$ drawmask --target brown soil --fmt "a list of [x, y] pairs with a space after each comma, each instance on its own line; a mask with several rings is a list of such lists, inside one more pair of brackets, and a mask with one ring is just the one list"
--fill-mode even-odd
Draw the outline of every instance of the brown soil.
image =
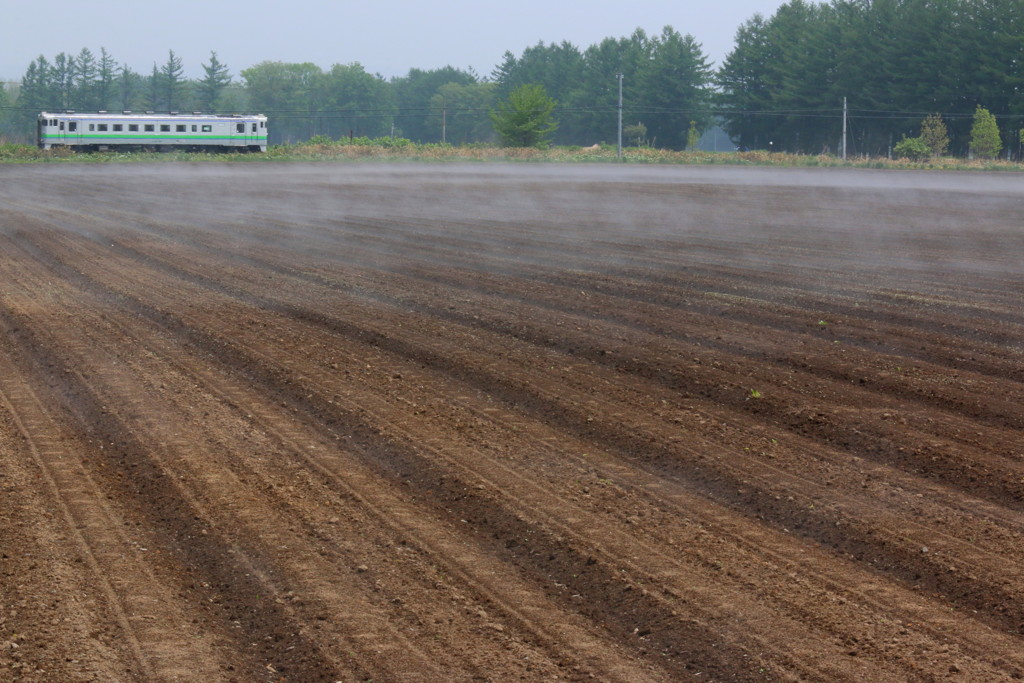
[[995, 681], [1024, 678], [1024, 183], [1010, 175], [694, 168], [249, 165], [32, 166], [0, 168], [0, 681], [694, 680]]

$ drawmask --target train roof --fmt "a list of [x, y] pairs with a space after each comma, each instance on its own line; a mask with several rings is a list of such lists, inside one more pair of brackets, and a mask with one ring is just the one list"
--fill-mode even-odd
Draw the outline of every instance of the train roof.
[[206, 114], [199, 112], [184, 113], [180, 112], [135, 112], [131, 111], [111, 112], [102, 111], [96, 112], [87, 112], [66, 111], [62, 112], [43, 112], [39, 113], [40, 118], [73, 116], [77, 118], [101, 118], [108, 119], [112, 118], [135, 119], [208, 119], [213, 120], [267, 118], [262, 114]]

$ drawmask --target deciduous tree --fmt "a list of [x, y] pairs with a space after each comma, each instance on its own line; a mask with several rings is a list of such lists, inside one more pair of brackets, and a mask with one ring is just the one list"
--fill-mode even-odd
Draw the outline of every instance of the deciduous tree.
[[[490, 82], [468, 84], [449, 83], [440, 87], [431, 100], [431, 110], [433, 115], [430, 121], [430, 134], [433, 139], [441, 139], [441, 126], [445, 125], [444, 139], [455, 144], [462, 144], [487, 141], [493, 139], [494, 131], [487, 114], [495, 105], [495, 84]], [[444, 108], [444, 121], [441, 113]]]
[[636, 123], [623, 126], [623, 135], [626, 140], [632, 141], [635, 146], [642, 147], [647, 145], [647, 127], [641, 122]]
[[439, 69], [428, 70], [412, 69], [404, 77], [393, 79], [391, 83], [396, 107], [396, 124], [403, 137], [422, 142], [440, 141], [440, 125], [434, 125], [433, 119], [439, 118], [440, 107], [435, 107], [433, 101], [442, 88], [450, 84], [461, 86], [469, 86], [477, 83], [477, 77], [468, 71], [461, 70], [449, 65]]
[[274, 123], [269, 129], [272, 143], [291, 142], [310, 137], [318, 132], [311, 129], [310, 118], [319, 106], [315, 101], [317, 81], [322, 75], [322, 70], [313, 63], [289, 63], [265, 61], [240, 72], [247, 89], [252, 109], [271, 115]]
[[922, 123], [921, 128], [920, 138], [928, 147], [932, 156], [942, 156], [946, 154], [949, 144], [948, 130], [941, 116], [938, 113], [927, 116]]
[[394, 113], [392, 94], [387, 82], [380, 75], [368, 73], [361, 64], [355, 62], [350, 64], [336, 64], [327, 72], [314, 79], [315, 86], [313, 92], [316, 109], [324, 114], [323, 123], [319, 132], [334, 137], [340, 137], [349, 135], [375, 137], [389, 134]]

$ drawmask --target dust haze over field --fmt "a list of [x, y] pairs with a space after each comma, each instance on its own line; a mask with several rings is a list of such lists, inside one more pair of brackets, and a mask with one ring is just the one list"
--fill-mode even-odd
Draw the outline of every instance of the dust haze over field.
[[[572, 243], [589, 240], [671, 238], [697, 233], [760, 242], [792, 230], [813, 245], [844, 238], [857, 257], [886, 267], [922, 258], [924, 268], [932, 265], [912, 237], [924, 233], [925, 241], [954, 239], [957, 249], [948, 250], [963, 269], [999, 267], [1020, 272], [1024, 266], [1013, 249], [991, 248], [1011, 221], [1024, 193], [1014, 174], [702, 167], [441, 166], [351, 166], [295, 165], [288, 168], [285, 185], [263, 167], [195, 165], [106, 168], [98, 181], [95, 169], [39, 169], [42, 184], [51, 170], [65, 182], [81, 183], [100, 205], [108, 204], [111, 190], [125, 203], [139, 201], [141, 211], [160, 211], [160, 217], [235, 230], [237, 221], [295, 221], [299, 216], [317, 220], [412, 218], [470, 224], [477, 218], [485, 224], [472, 231], [474, 239], [485, 240], [487, 222], [521, 222], [524, 230], [542, 230], [548, 239]], [[192, 206], [200, 201], [211, 210], [197, 217]], [[492, 248], [508, 249], [510, 245], [497, 243]]]
[[27, 680], [1012, 680], [1024, 677], [1024, 373], [1022, 186], [1014, 175], [757, 168], [515, 165], [256, 164], [0, 167], [0, 679]]

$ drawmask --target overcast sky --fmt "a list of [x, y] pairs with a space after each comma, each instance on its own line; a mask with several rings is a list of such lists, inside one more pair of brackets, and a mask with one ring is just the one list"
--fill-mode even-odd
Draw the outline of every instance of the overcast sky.
[[681, 2], [677, 0], [628, 0], [614, 3], [589, 0], [441, 0], [340, 0], [335, 2], [308, 0], [140, 0], [50, 0], [43, 2], [0, 0], [0, 80], [20, 80], [30, 62], [42, 54], [49, 60], [62, 51], [73, 56], [86, 46], [97, 55], [105, 47], [115, 61], [147, 76], [155, 64], [164, 65], [171, 49], [182, 59], [186, 77], [198, 78], [212, 50], [236, 78], [241, 70], [263, 61], [312, 62], [325, 69], [337, 63], [359, 62], [368, 71], [388, 78], [405, 75], [410, 68], [431, 69], [449, 65], [464, 69], [472, 67], [480, 76], [488, 76], [507, 50], [519, 56], [528, 45], [567, 41], [582, 49], [605, 38], [627, 36], [639, 27], [654, 36], [666, 25], [694, 36], [712, 62], [719, 63], [731, 49], [737, 27], [756, 13], [771, 16], [784, 0], [718, 0], [714, 2]]

